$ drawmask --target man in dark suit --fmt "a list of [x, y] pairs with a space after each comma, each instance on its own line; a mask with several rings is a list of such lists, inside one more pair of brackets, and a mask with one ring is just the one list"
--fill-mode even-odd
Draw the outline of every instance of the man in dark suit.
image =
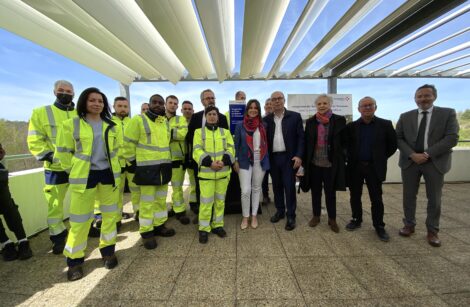
[[456, 113], [454, 109], [438, 107], [433, 105], [437, 97], [437, 91], [434, 85], [425, 84], [416, 90], [415, 99], [418, 109], [406, 112], [401, 115], [396, 127], [398, 146], [400, 153], [399, 165], [401, 169], [403, 188], [404, 228], [400, 229], [399, 235], [407, 237], [414, 233], [416, 222], [415, 216], [416, 208], [416, 202], [421, 176], [424, 177], [428, 201], [427, 206], [427, 217], [426, 222], [428, 243], [433, 246], [438, 247], [442, 245], [438, 236], [441, 207], [441, 200], [444, 175], [450, 170], [452, 149], [458, 142], [459, 125], [456, 118]]
[[350, 194], [350, 202], [352, 213], [352, 219], [345, 229], [352, 231], [361, 227], [362, 219], [362, 204], [361, 200], [364, 180], [365, 181], [369, 192], [373, 225], [380, 240], [387, 242], [389, 240], [389, 236], [385, 230], [383, 218], [384, 212], [384, 206], [382, 196], [382, 183], [386, 180], [387, 164], [387, 159], [396, 152], [397, 147], [396, 134], [391, 121], [379, 118], [374, 115], [377, 108], [376, 102], [374, 98], [366, 96], [359, 101], [358, 107], [361, 117], [357, 120], [346, 125], [347, 158], [347, 175]]
[[[186, 137], [187, 152], [186, 159], [186, 165], [194, 170], [194, 175], [196, 183], [196, 193], [197, 203], [190, 203], [191, 210], [197, 214], [199, 209], [200, 198], [200, 194], [198, 174], [198, 167], [197, 162], [192, 159], [193, 146], [193, 142], [194, 134], [195, 130], [205, 126], [206, 121], [204, 113], [204, 110], [193, 114], [188, 125], [188, 131]], [[215, 105], [215, 95], [213, 91], [209, 89], [201, 91], [200, 98], [204, 109], [210, 105]], [[224, 114], [218, 113], [219, 123], [219, 127], [229, 129], [227, 119]], [[197, 215], [195, 221], [197, 224]]]
[[265, 120], [268, 142], [268, 148], [271, 168], [270, 170], [273, 183], [274, 199], [277, 211], [275, 215], [271, 217], [271, 222], [276, 223], [285, 217], [287, 207], [287, 220], [285, 229], [289, 231], [295, 228], [296, 209], [295, 176], [297, 169], [301, 166], [304, 147], [304, 134], [301, 116], [299, 113], [291, 111], [285, 109], [285, 98], [283, 92], [277, 91], [272, 93], [271, 98], [271, 102], [273, 109], [273, 113], [266, 116]]

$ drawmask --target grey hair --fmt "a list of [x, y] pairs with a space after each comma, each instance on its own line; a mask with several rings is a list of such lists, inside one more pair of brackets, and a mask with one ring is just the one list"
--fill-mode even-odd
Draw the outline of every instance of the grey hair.
[[314, 104], [315, 102], [315, 106], [316, 104], [320, 98], [327, 98], [328, 101], [331, 106], [333, 104], [333, 100], [331, 96], [328, 95], [323, 93], [324, 94], [321, 94], [316, 98]]
[[66, 80], [57, 80], [54, 84], [54, 90], [55, 90], [61, 85], [65, 85], [71, 87], [73, 89], [74, 89], [72, 83]]
[[368, 96], [364, 96], [366, 97], [361, 98], [358, 103], [358, 107], [360, 107], [362, 101], [366, 99], [368, 99], [372, 100], [375, 106], [377, 105], [376, 100], [372, 97]]
[[202, 91], [200, 95], [200, 99], [202, 103], [204, 96], [203, 98], [204, 94], [204, 93], [209, 92], [213, 93], [214, 95], [214, 92], [210, 89], [206, 89]]

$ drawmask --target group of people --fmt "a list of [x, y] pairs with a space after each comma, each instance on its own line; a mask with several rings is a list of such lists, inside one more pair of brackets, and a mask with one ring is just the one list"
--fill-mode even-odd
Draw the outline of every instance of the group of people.
[[[438, 234], [442, 191], [444, 174], [450, 169], [451, 149], [457, 144], [459, 128], [454, 110], [433, 105], [438, 93], [433, 85], [423, 85], [416, 90], [415, 99], [418, 108], [401, 115], [395, 130], [391, 121], [374, 116], [378, 105], [373, 97], [359, 99], [358, 109], [362, 117], [347, 124], [345, 117], [332, 113], [332, 98], [325, 94], [319, 95], [314, 102], [317, 112], [304, 125], [300, 113], [285, 109], [285, 95], [277, 90], [266, 101], [264, 118], [259, 100], [251, 99], [247, 102], [243, 121], [238, 124], [232, 137], [228, 118], [217, 109], [214, 91], [207, 89], [199, 95], [204, 109], [194, 114], [192, 102], [184, 101], [181, 106], [182, 116], [176, 114], [180, 101], [174, 94], [164, 98], [158, 94], [152, 95], [147, 105], [142, 105], [142, 113], [129, 119], [129, 101], [124, 97], [115, 97], [112, 115], [106, 95], [96, 88], [85, 89], [74, 104], [74, 90], [70, 81], [58, 80], [54, 87], [55, 103], [34, 110], [29, 124], [28, 143], [31, 153], [40, 161], [44, 161], [45, 177], [44, 191], [48, 204], [48, 228], [54, 254], [64, 254], [67, 260], [69, 281], [82, 278], [87, 238], [98, 228], [99, 246], [105, 267], [112, 270], [118, 263], [115, 253], [116, 238], [123, 214], [123, 192], [126, 179], [131, 193], [131, 200], [144, 247], [151, 250], [157, 247], [156, 236], [171, 237], [176, 231], [164, 225], [171, 214], [185, 226], [190, 223], [183, 194], [183, 181], [187, 171], [191, 187], [189, 207], [195, 214], [194, 223], [198, 225], [200, 244], [208, 243], [209, 232], [225, 238], [224, 219], [225, 198], [232, 170], [239, 175], [242, 211], [240, 229], [258, 228], [257, 215], [260, 201], [268, 202], [267, 183], [271, 175], [276, 212], [271, 218], [272, 224], [286, 218], [285, 230], [290, 231], [296, 227], [296, 181], [300, 179], [300, 188], [312, 195], [312, 217], [308, 225], [313, 228], [320, 223], [322, 193], [325, 198], [329, 226], [336, 234], [340, 229], [336, 220], [336, 191], [349, 189], [352, 218], [345, 228], [351, 232], [361, 227], [363, 215], [361, 199], [364, 181], [369, 192], [373, 225], [380, 240], [388, 242], [389, 236], [385, 229], [382, 185], [386, 177], [388, 159], [399, 147], [403, 184], [404, 225], [399, 234], [407, 237], [414, 233], [416, 200], [420, 179], [424, 175], [428, 199], [427, 240], [433, 246], [441, 246]], [[63, 224], [63, 201], [67, 190], [71, 191], [70, 216], [70, 231]], [[169, 182], [172, 190], [171, 209], [166, 204]], [[26, 240], [23, 233], [16, 232], [20, 245]], [[246, 99], [245, 92], [238, 91], [235, 99]], [[3, 247], [13, 243], [1, 236]]]

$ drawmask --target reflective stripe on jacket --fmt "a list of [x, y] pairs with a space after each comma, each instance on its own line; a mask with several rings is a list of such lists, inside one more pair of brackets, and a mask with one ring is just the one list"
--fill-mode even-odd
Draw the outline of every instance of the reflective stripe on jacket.
[[186, 135], [188, 131], [188, 124], [185, 118], [181, 116], [174, 116], [168, 119], [170, 131], [171, 140], [170, 141], [170, 149], [171, 153], [172, 161], [182, 161], [186, 152], [185, 147], [185, 141]]
[[[63, 169], [69, 173], [69, 178], [70, 188], [79, 191], [85, 191], [91, 166], [91, 158], [93, 147], [93, 127], [83, 119], [77, 117], [72, 119], [65, 121], [62, 128], [59, 132], [57, 139], [57, 145], [55, 155]], [[102, 130], [102, 135], [106, 148], [106, 154], [114, 176], [114, 186], [118, 186], [120, 182], [121, 171], [121, 167], [119, 163], [119, 156], [122, 145], [122, 136], [121, 132], [112, 121], [103, 121]]]
[[234, 163], [234, 145], [232, 137], [229, 130], [219, 127], [214, 130], [204, 127], [205, 128], [196, 129], [193, 141], [193, 159], [198, 163], [199, 167], [198, 177], [205, 179], [219, 179], [228, 176], [231, 172], [231, 165], [225, 165], [221, 170], [217, 171], [205, 166], [201, 165], [202, 161], [208, 156], [214, 161], [223, 159], [224, 154], [227, 154], [230, 158], [231, 162]]
[[75, 109], [69, 110], [63, 110], [54, 105], [49, 105], [34, 109], [29, 123], [27, 141], [29, 150], [36, 159], [40, 161], [44, 161], [44, 169], [55, 171], [63, 171], [55, 158], [52, 163], [43, 160], [47, 156], [55, 151], [56, 141], [57, 135], [61, 128], [64, 121], [68, 119], [75, 118], [77, 117], [77, 113]]
[[[115, 124], [116, 122], [116, 128], [121, 130], [121, 135], [124, 136], [125, 129], [126, 125], [130, 122], [130, 118], [127, 116], [122, 119], [119, 117], [115, 115], [113, 117], [112, 115], [112, 120]], [[126, 161], [122, 154], [124, 154], [123, 153], [122, 149], [120, 152], [121, 154], [119, 158], [119, 161], [122, 168], [126, 166]]]

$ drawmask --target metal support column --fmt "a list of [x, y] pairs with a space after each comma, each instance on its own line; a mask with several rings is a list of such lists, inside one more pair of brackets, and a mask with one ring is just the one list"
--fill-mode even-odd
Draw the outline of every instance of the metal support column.
[[129, 102], [130, 102], [130, 96], [129, 85], [125, 85], [127, 84], [120, 83], [119, 88], [120, 86], [120, 92], [121, 96], [126, 97]]
[[337, 92], [337, 77], [329, 77], [328, 79], [327, 77], [328, 87], [328, 94], [336, 94]]

